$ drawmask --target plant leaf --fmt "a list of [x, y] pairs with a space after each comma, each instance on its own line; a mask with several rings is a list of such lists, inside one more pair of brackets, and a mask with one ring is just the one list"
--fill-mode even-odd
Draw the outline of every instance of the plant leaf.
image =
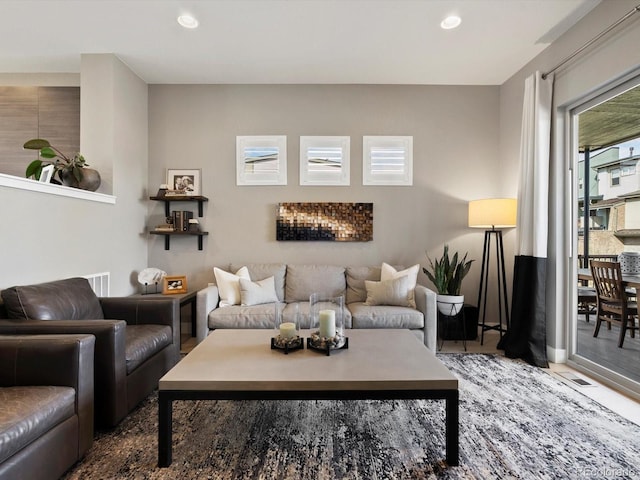
[[82, 172], [81, 167], [74, 166], [72, 170], [74, 176], [77, 181], [80, 182], [82, 179]]
[[463, 278], [468, 274], [473, 260], [466, 261], [468, 253], [465, 254], [460, 262], [459, 260], [460, 254], [456, 251], [450, 259], [448, 245], [445, 244], [442, 257], [434, 261], [427, 255], [431, 269], [430, 271], [423, 267], [423, 271], [435, 286], [439, 294], [459, 295]]
[[47, 140], [43, 139], [32, 139], [28, 141], [23, 145], [23, 149], [40, 150], [46, 147], [50, 147], [50, 143]]
[[34, 178], [38, 179], [42, 170], [43, 164], [42, 160], [38, 159], [37, 159], [35, 160], [34, 160], [28, 165], [26, 169], [25, 176], [27, 178], [31, 178], [29, 177], [34, 176]]
[[40, 150], [40, 155], [44, 158], [55, 158], [57, 157], [57, 153], [50, 147], [45, 147]]

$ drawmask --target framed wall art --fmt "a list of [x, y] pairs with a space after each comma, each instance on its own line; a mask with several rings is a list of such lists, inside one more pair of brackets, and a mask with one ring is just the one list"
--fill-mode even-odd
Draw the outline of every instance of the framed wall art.
[[276, 241], [322, 241], [345, 242], [367, 242], [373, 240], [373, 203], [316, 202], [310, 203], [287, 203], [277, 204], [276, 225]]
[[413, 185], [413, 136], [363, 136], [363, 185], [385, 185], [408, 186]]
[[236, 180], [238, 186], [255, 185], [287, 185], [287, 154], [286, 135], [278, 136], [236, 136]]
[[169, 188], [166, 194], [169, 195], [180, 195], [201, 196], [201, 169], [167, 169], [167, 184]]
[[337, 185], [346, 186], [350, 185], [350, 136], [300, 136], [300, 185]]

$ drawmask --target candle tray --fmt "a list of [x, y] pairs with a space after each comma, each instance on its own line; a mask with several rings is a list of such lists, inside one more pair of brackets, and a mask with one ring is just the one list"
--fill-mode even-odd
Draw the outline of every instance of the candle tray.
[[311, 334], [311, 337], [307, 338], [307, 348], [313, 350], [325, 353], [329, 357], [332, 350], [348, 349], [348, 337], [338, 334], [334, 337], [328, 338], [321, 337], [318, 331]]
[[304, 342], [302, 338], [298, 336], [289, 339], [281, 337], [279, 334], [277, 337], [271, 337], [271, 350], [280, 350], [287, 354], [291, 351], [295, 351], [297, 350], [304, 349]]

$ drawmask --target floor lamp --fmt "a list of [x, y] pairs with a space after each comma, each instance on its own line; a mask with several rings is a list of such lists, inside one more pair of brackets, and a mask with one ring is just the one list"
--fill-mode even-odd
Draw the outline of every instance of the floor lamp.
[[[504, 332], [509, 328], [510, 322], [507, 293], [503, 244], [501, 229], [516, 227], [516, 218], [517, 204], [516, 199], [498, 198], [500, 199], [485, 199], [470, 201], [468, 214], [469, 228], [485, 228], [484, 243], [478, 300], [478, 308], [480, 317], [481, 337], [481, 346], [484, 339], [484, 332], [488, 330], [499, 330], [501, 340]], [[491, 238], [495, 236], [496, 272], [498, 299], [498, 323], [487, 324], [486, 319], [486, 310], [491, 258]], [[505, 321], [503, 327], [503, 314]]]

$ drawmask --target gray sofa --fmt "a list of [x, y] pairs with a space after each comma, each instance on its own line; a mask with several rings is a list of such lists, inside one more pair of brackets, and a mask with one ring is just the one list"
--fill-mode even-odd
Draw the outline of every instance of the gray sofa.
[[[370, 267], [318, 265], [252, 264], [231, 264], [224, 271], [235, 273], [244, 265], [248, 269], [251, 281], [256, 282], [273, 276], [278, 301], [285, 304], [283, 312], [284, 321], [291, 321], [294, 311], [298, 311], [301, 328], [309, 328], [309, 297], [313, 292], [329, 296], [343, 295], [345, 299], [345, 327], [365, 329], [372, 328], [398, 328], [409, 329], [432, 351], [436, 351], [437, 320], [435, 292], [421, 285], [416, 285], [414, 293], [415, 307], [379, 304], [373, 305], [366, 304], [367, 296], [365, 281], [381, 281], [381, 267]], [[196, 323], [197, 339], [200, 343], [213, 329], [252, 329], [275, 328], [275, 304], [271, 303], [246, 306], [242, 305], [220, 306], [220, 292], [215, 282], [197, 292], [197, 312]]]

